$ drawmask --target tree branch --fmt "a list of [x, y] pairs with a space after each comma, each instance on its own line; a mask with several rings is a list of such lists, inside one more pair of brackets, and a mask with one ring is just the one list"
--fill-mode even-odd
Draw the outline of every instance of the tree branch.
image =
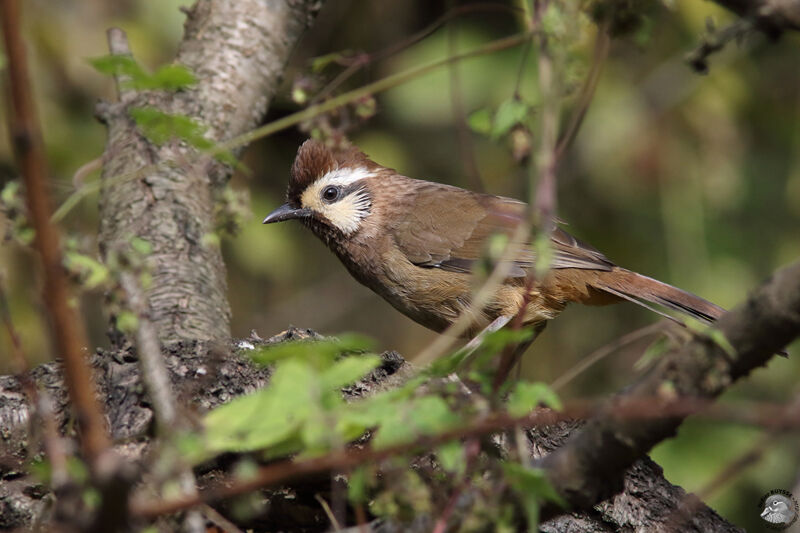
[[[322, 3], [315, 0], [239, 0], [198, 0], [187, 12], [184, 37], [175, 60], [192, 70], [198, 81], [189, 89], [177, 92], [122, 92], [119, 104], [105, 105], [97, 111], [108, 126], [108, 141], [104, 159], [100, 204], [100, 248], [104, 258], [112, 249], [124, 249], [134, 235], [149, 242], [153, 248], [153, 282], [147, 294], [148, 314], [157, 330], [160, 342], [187, 340], [228, 340], [230, 328], [230, 311], [226, 296], [225, 270], [220, 250], [205, 237], [214, 231], [214, 198], [226, 183], [232, 169], [175, 139], [157, 147], [140, 134], [127, 112], [132, 107], [152, 106], [166, 113], [186, 115], [206, 126], [208, 138], [218, 143], [253, 129], [263, 118], [294, 46]], [[109, 32], [111, 53], [129, 53], [120, 40], [121, 31]], [[135, 176], [126, 180], [109, 179], [121, 175]], [[150, 168], [147, 173], [136, 174], [143, 167]]]
[[772, 35], [777, 35], [786, 30], [800, 30], [800, 1], [796, 0], [713, 0], [718, 4], [740, 16], [752, 18], [760, 28]]
[[91, 372], [85, 361], [84, 350], [87, 344], [84, 328], [76, 310], [70, 303], [72, 299], [63, 267], [58, 231], [50, 220], [50, 201], [47, 186], [47, 169], [43, 143], [32, 96], [24, 44], [20, 32], [22, 26], [18, 0], [1, 0], [0, 7], [5, 48], [8, 59], [8, 77], [12, 106], [9, 122], [14, 153], [24, 178], [27, 205], [36, 235], [34, 245], [41, 258], [44, 279], [43, 298], [55, 339], [56, 349], [63, 359], [67, 385], [81, 431], [81, 448], [92, 470], [96, 470], [98, 461], [109, 447], [102, 412], [96, 399]]
[[[778, 272], [742, 305], [721, 317], [710, 334], [721, 333], [733, 349], [733, 354], [729, 354], [710, 336], [699, 336], [675, 352], [665, 356], [657, 366], [637, 383], [608, 403], [603, 414], [590, 421], [561, 448], [540, 461], [537, 466], [543, 468], [554, 487], [573, 508], [587, 508], [621, 490], [623, 472], [657, 443], [674, 435], [686, 415], [669, 415], [669, 407], [684, 398], [713, 399], [723, 392], [731, 383], [766, 363], [772, 356], [800, 334], [800, 262]], [[647, 421], [634, 421], [619, 418], [618, 412], [633, 407], [644, 398], [661, 398], [664, 418]], [[564, 512], [554, 507], [548, 507], [542, 511], [546, 518]]]

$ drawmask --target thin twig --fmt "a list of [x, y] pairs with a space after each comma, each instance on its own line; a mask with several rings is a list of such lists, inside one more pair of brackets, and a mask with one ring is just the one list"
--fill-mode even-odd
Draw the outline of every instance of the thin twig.
[[582, 358], [573, 366], [562, 374], [551, 383], [550, 387], [554, 390], [560, 389], [586, 370], [606, 357], [623, 347], [642, 338], [661, 332], [670, 324], [662, 320], [631, 332], [597, 349], [587, 356]]
[[[466, 179], [474, 191], [483, 192], [485, 188], [476, 162], [471, 134], [466, 118], [464, 107], [459, 63], [451, 63], [448, 69], [452, 111], [459, 153]], [[451, 57], [457, 55], [457, 25], [452, 21], [448, 26], [448, 52]]]
[[319, 494], [315, 494], [314, 498], [319, 502], [321, 507], [331, 523], [332, 528], [336, 531], [341, 531], [342, 529], [339, 521], [332, 510], [330, 505]]
[[87, 344], [84, 327], [75, 309], [70, 303], [72, 299], [63, 267], [58, 231], [50, 220], [50, 202], [47, 186], [46, 160], [40, 130], [35, 112], [23, 41], [20, 32], [22, 27], [18, 0], [1, 0], [0, 10], [8, 67], [9, 92], [13, 106], [9, 121], [14, 152], [24, 178], [26, 189], [26, 202], [36, 234], [35, 246], [41, 258], [44, 278], [43, 294], [46, 310], [50, 317], [58, 352], [63, 359], [66, 382], [81, 430], [80, 439], [81, 447], [92, 471], [97, 467], [98, 461], [108, 450], [110, 443], [105, 430], [103, 415], [95, 395], [95, 388], [90, 369], [86, 362], [84, 348]]
[[[128, 41], [126, 33], [122, 29], [115, 27], [107, 29], [107, 41], [111, 55], [132, 57], [132, 53]], [[127, 85], [130, 81], [130, 77], [121, 73], [116, 73], [114, 77], [119, 101], [124, 103], [135, 97], [136, 92]]]
[[[533, 207], [531, 223], [537, 225], [540, 238], [549, 238], [554, 229], [557, 205], [555, 176], [556, 166], [556, 144], [558, 128], [558, 103], [557, 82], [552, 58], [546, 35], [539, 35], [538, 74], [540, 98], [541, 97], [538, 153], [530, 166], [532, 172], [529, 192], [534, 195], [529, 202]], [[546, 2], [538, 3], [535, 15], [539, 18], [546, 7]], [[537, 182], [535, 189], [532, 185]]]
[[[341, 94], [318, 104], [313, 105], [238, 136], [218, 144], [209, 151], [203, 152], [195, 157], [213, 157], [244, 146], [254, 141], [291, 127], [370, 95], [388, 90], [408, 82], [451, 63], [507, 49], [529, 41], [531, 34], [523, 33], [490, 42], [473, 50], [439, 60], [395, 74], [386, 77], [356, 89]], [[72, 193], [56, 211], [53, 217], [54, 222], [60, 220], [85, 197], [99, 190], [102, 184], [108, 185], [122, 181], [135, 180], [156, 171], [163, 165], [170, 164], [162, 162], [145, 166], [128, 173], [107, 177], [103, 180], [90, 183]]]
[[[127, 298], [128, 305], [137, 317], [136, 344], [142, 379], [153, 407], [153, 412], [156, 422], [158, 436], [166, 441], [167, 445], [174, 446], [175, 433], [185, 425], [178, 417], [176, 402], [172, 393], [169, 373], [162, 355], [156, 327], [148, 318], [147, 304], [142, 290], [134, 274], [128, 270], [120, 275], [120, 283]], [[180, 488], [186, 496], [197, 495], [196, 479], [189, 465], [178, 465], [178, 481]], [[188, 533], [198, 533], [205, 530], [203, 517], [197, 510], [191, 510], [185, 518], [185, 525]]]
[[610, 19], [605, 20], [597, 27], [591, 68], [582, 86], [575, 108], [571, 114], [568, 126], [558, 141], [555, 154], [555, 164], [558, 165], [567, 149], [575, 138], [591, 103], [604, 65], [607, 58], [610, 45], [610, 38], [608, 34]]
[[429, 36], [446, 23], [456, 18], [477, 12], [502, 11], [513, 13], [519, 10], [513, 7], [495, 3], [478, 3], [459, 6], [449, 10], [436, 20], [418, 32], [404, 39], [381, 50], [367, 54], [359, 54], [346, 69], [338, 75], [312, 99], [312, 103], [321, 101], [328, 96], [339, 86], [362, 68], [368, 65], [388, 58], [419, 42]]
[[233, 523], [209, 505], [202, 505], [201, 508], [202, 514], [206, 516], [210, 521], [227, 533], [245, 533]]
[[[310, 459], [280, 461], [261, 468], [251, 479], [237, 481], [231, 480], [221, 482], [216, 487], [204, 491], [194, 497], [183, 497], [168, 501], [134, 500], [131, 504], [131, 513], [144, 518], [151, 518], [180, 511], [204, 503], [219, 501], [266, 487], [275, 486], [322, 473], [334, 471], [347, 471], [370, 462], [376, 462], [405, 453], [433, 448], [443, 443], [462, 438], [477, 437], [517, 426], [532, 427], [552, 425], [562, 421], [589, 418], [606, 411], [609, 403], [603, 398], [570, 401], [560, 412], [542, 408], [519, 418], [504, 412], [489, 413], [459, 427], [433, 436], [420, 436], [415, 442], [403, 443], [380, 449], [371, 448], [338, 450]], [[667, 402], [662, 396], [650, 397], [637, 397], [635, 402], [625, 402], [614, 406], [614, 418], [623, 421], [639, 421], [667, 419], [695, 415], [699, 418], [749, 424], [761, 427], [800, 430], [800, 413], [781, 404], [756, 402], [732, 405], [713, 405], [710, 400], [702, 398], [680, 398]]]

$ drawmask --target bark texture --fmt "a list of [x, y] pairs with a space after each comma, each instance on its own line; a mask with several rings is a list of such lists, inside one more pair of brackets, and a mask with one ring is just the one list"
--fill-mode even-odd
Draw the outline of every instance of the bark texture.
[[[31, 431], [32, 416], [19, 380], [15, 376], [0, 377], [0, 445], [0, 529], [29, 528], [33, 520], [49, 519], [51, 495], [41, 483], [27, 473], [26, 458], [38, 452], [40, 444], [36, 431]], [[664, 526], [687, 500], [686, 492], [666, 481], [659, 466], [645, 458], [635, 463], [625, 474], [622, 492], [590, 509], [562, 515], [542, 524], [541, 530], [552, 533], [569, 532], [652, 531]], [[253, 365], [229, 346], [192, 342], [175, 344], [163, 352], [173, 387], [186, 419], [195, 419], [197, 414], [268, 384], [269, 372]], [[108, 422], [117, 452], [135, 464], [144, 464], [154, 424], [152, 407], [144, 391], [136, 351], [127, 349], [108, 352], [99, 351], [92, 360], [99, 389], [106, 400]], [[315, 498], [318, 493], [326, 496], [331, 487], [330, 476], [318, 476], [282, 489], [261, 491], [257, 499], [265, 509], [240, 526], [259, 531], [294, 531], [321, 532], [329, 530], [329, 520]], [[409, 366], [397, 353], [388, 352], [382, 355], [383, 365], [368, 377], [342, 392], [348, 399], [367, 396], [403, 381]], [[61, 427], [68, 434], [72, 433], [72, 423], [60, 365], [51, 363], [36, 368], [31, 375], [53, 398]], [[576, 422], [567, 422], [527, 431], [532, 458], [541, 458], [559, 448], [580, 425]], [[692, 519], [679, 530], [705, 532], [729, 532], [740, 531], [695, 498]], [[420, 516], [412, 523], [375, 522], [372, 527], [375, 532], [430, 532], [435, 517]], [[224, 463], [207, 465], [197, 470], [201, 487], [212, 484], [225, 477], [220, 469], [230, 466]], [[291, 328], [264, 342], [271, 343], [315, 337], [311, 330]], [[235, 502], [221, 502], [216, 508], [227, 515], [235, 506]]]
[[732, 11], [740, 16], [753, 18], [762, 28], [771, 33], [776, 35], [785, 30], [800, 30], [800, 1], [796, 0], [713, 0], [718, 4]]
[[[120, 102], [98, 106], [98, 114], [108, 127], [108, 144], [104, 155], [100, 207], [100, 250], [105, 260], [116, 250], [125, 250], [133, 236], [147, 240], [154, 248], [150, 258], [153, 278], [148, 295], [149, 315], [163, 344], [184, 340], [227, 340], [230, 335], [230, 310], [226, 296], [225, 270], [219, 248], [206, 236], [214, 231], [215, 197], [226, 183], [232, 169], [207, 156], [198, 157], [197, 150], [176, 139], [158, 147], [144, 138], [127, 112], [134, 107], [152, 106], [166, 113], [187, 115], [208, 127], [207, 137], [218, 143], [254, 128], [264, 116], [269, 102], [275, 92], [292, 49], [320, 6], [319, 0], [200, 0], [187, 11], [186, 32], [175, 60], [193, 71], [199, 82], [187, 90], [171, 93], [160, 91], [134, 92], [120, 87]], [[123, 53], [111, 38], [112, 53]]]

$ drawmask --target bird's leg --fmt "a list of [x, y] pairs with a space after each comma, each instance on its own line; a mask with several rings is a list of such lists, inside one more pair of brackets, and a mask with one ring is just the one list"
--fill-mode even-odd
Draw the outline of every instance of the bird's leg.
[[464, 355], [460, 365], [465, 365], [470, 363], [472, 356], [480, 346], [486, 337], [488, 335], [500, 329], [510, 322], [513, 318], [513, 316], [499, 316], [483, 329], [462, 348]]
[[546, 327], [548, 322], [544, 321], [534, 325], [531, 338], [505, 350], [502, 355], [496, 372], [493, 381], [492, 389], [495, 394], [505, 382], [513, 368], [519, 363], [522, 356], [527, 349], [538, 337]]

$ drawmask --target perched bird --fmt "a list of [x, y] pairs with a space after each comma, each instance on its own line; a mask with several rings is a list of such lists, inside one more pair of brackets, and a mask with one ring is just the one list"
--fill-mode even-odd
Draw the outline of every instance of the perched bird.
[[[469, 306], [474, 284], [471, 280], [472, 269], [486, 254], [487, 239], [496, 234], [514, 235], [517, 227], [526, 221], [526, 204], [513, 199], [477, 193], [451, 186], [408, 178], [376, 163], [356, 148], [334, 152], [319, 142], [310, 139], [300, 147], [291, 170], [286, 203], [268, 215], [264, 224], [297, 218], [325, 242], [357, 280], [381, 296], [401, 312], [426, 327], [441, 332], [451, 325]], [[519, 251], [506, 266], [508, 274], [482, 309], [475, 312], [467, 334], [471, 336], [492, 324], [497, 329], [521, 311], [523, 324], [541, 326], [558, 315], [570, 302], [601, 306], [627, 299], [651, 308], [649, 302], [711, 323], [725, 310], [693, 294], [617, 266], [596, 249], [578, 240], [558, 227], [552, 232], [550, 270], [542, 279], [528, 280], [537, 257], [528, 242], [520, 243]]]

